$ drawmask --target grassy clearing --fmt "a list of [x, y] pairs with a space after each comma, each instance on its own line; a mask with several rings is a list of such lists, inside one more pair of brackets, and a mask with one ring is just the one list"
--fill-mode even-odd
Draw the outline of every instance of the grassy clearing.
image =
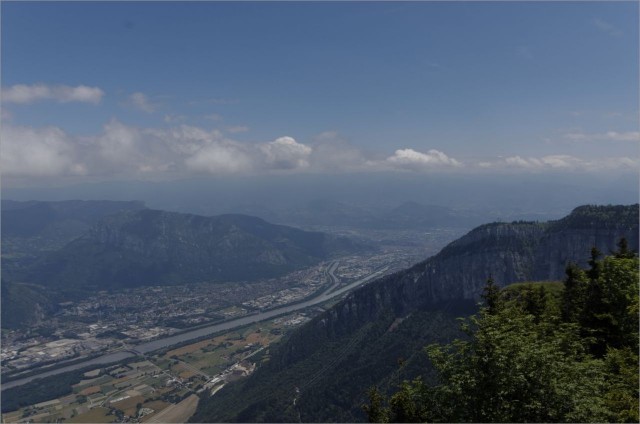
[[116, 415], [108, 415], [109, 409], [101, 407], [97, 407], [92, 409], [86, 413], [80, 414], [65, 421], [71, 423], [108, 423], [116, 421]]
[[[158, 365], [163, 367], [163, 360], [169, 360], [173, 356], [193, 366], [207, 374], [214, 375], [222, 371], [235, 362], [243, 357], [246, 351], [245, 347], [250, 344], [256, 346], [266, 346], [279, 339], [281, 335], [272, 333], [271, 329], [280, 327], [280, 324], [273, 324], [273, 322], [266, 322], [252, 325], [209, 340], [202, 341], [176, 349], [167, 353], [158, 361]], [[177, 365], [172, 365], [171, 372], [184, 372], [185, 370]], [[188, 376], [179, 375], [184, 378], [188, 378]]]
[[91, 386], [84, 389], [77, 394], [87, 396], [93, 394], [101, 392], [101, 387], [96, 385], [97, 386]]

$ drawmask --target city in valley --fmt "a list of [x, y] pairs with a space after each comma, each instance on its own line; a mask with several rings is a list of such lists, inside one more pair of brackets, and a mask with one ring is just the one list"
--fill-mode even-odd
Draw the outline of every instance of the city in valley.
[[[269, 345], [277, 341], [290, 330], [306, 322], [341, 299], [354, 286], [407, 267], [418, 261], [450, 239], [456, 231], [444, 229], [421, 234], [405, 235], [406, 247], [399, 243], [383, 247], [375, 254], [341, 257], [276, 278], [249, 282], [204, 283], [175, 286], [155, 286], [101, 293], [76, 301], [62, 302], [56, 315], [38, 327], [23, 331], [2, 331], [2, 370], [4, 387], [12, 387], [68, 365], [82, 374], [72, 393], [53, 400], [23, 404], [3, 416], [5, 421], [50, 422], [63, 419], [69, 422], [132, 421], [167, 422], [185, 420], [193, 413], [203, 392], [214, 394], [226, 384], [248, 375], [262, 362], [269, 360]], [[271, 317], [196, 338], [187, 334], [179, 343], [162, 341], [169, 336], [179, 336], [191, 331], [254, 316]], [[105, 357], [125, 352], [126, 358], [116, 363], [85, 366], [88, 359]], [[159, 345], [150, 350], [143, 347], [152, 340]], [[414, 245], [416, 237], [424, 241], [419, 249]], [[314, 298], [318, 302], [305, 307]]]

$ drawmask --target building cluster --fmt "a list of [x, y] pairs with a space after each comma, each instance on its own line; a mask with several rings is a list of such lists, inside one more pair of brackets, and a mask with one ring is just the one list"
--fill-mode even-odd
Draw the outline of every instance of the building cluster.
[[[196, 326], [239, 317], [260, 310], [266, 310], [305, 300], [330, 287], [346, 284], [385, 266], [391, 271], [405, 267], [411, 254], [405, 249], [389, 248], [372, 255], [346, 257], [294, 272], [282, 277], [252, 282], [220, 283], [208, 283], [128, 289], [112, 293], [104, 292], [77, 302], [68, 301], [61, 304], [59, 313], [44, 324], [51, 333], [45, 337], [33, 330], [4, 332], [2, 336], [1, 365], [3, 374], [17, 372], [67, 359], [120, 349], [124, 346], [163, 337]], [[301, 316], [294, 319], [293, 325], [303, 322], [306, 318]], [[334, 279], [329, 276], [328, 269], [333, 269]]]
[[9, 370], [13, 370], [17, 371], [65, 360], [87, 355], [105, 350], [111, 345], [112, 340], [102, 340], [90, 336], [86, 338], [74, 339], [67, 339], [65, 338], [47, 342], [34, 344], [26, 348], [22, 349], [13, 346], [3, 347], [1, 351], [2, 367], [2, 371]]

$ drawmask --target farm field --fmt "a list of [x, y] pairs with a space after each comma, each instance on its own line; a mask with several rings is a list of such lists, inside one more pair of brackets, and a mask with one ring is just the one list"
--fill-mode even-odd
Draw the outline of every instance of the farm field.
[[197, 395], [193, 394], [188, 397], [177, 404], [171, 405], [164, 409], [160, 413], [144, 422], [157, 423], [183, 423], [187, 421], [196, 410], [199, 399]]
[[305, 314], [296, 313], [233, 330], [227, 333], [145, 357], [140, 357], [134, 362], [93, 369], [85, 373], [81, 381], [72, 386], [72, 393], [66, 396], [29, 406], [2, 415], [3, 422], [29, 422], [42, 423], [58, 421], [84, 423], [121, 422], [185, 422], [193, 413], [201, 396], [208, 396], [229, 382], [249, 375], [255, 368], [254, 361], [268, 360], [268, 346], [281, 339], [286, 332], [309, 319]]
[[116, 417], [109, 414], [110, 410], [108, 408], [98, 407], [92, 409], [85, 413], [82, 413], [70, 419], [66, 420], [66, 422], [71, 423], [107, 423], [111, 422]]

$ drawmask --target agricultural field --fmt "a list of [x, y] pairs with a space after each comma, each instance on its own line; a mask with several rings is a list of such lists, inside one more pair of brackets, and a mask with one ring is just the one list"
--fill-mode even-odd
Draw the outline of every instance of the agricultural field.
[[[3, 416], [5, 422], [54, 422], [58, 421], [91, 423], [96, 422], [113, 422], [138, 418], [144, 415], [150, 416], [157, 413], [192, 393], [188, 382], [184, 382], [147, 360], [93, 370], [85, 374], [86, 377], [97, 375], [97, 377], [87, 378], [73, 386], [73, 393], [64, 397], [30, 406]], [[140, 414], [144, 407], [144, 413]]]
[[308, 320], [308, 316], [302, 313], [293, 314], [237, 329], [224, 334], [139, 359], [135, 362], [90, 370], [83, 375], [83, 379], [72, 387], [73, 393], [66, 396], [26, 407], [3, 415], [3, 422], [81, 422], [85, 423], [116, 422], [185, 422], [194, 412], [200, 397], [210, 395], [220, 389], [228, 382], [243, 378], [255, 370], [253, 361], [266, 360], [269, 345], [278, 340], [289, 330]]
[[152, 358], [156, 363], [184, 379], [194, 377], [198, 375], [205, 376], [210, 378], [224, 371], [234, 364], [243, 360], [249, 355], [281, 338], [284, 332], [283, 328], [287, 321], [285, 317], [235, 330], [226, 334], [168, 351], [163, 355]]

